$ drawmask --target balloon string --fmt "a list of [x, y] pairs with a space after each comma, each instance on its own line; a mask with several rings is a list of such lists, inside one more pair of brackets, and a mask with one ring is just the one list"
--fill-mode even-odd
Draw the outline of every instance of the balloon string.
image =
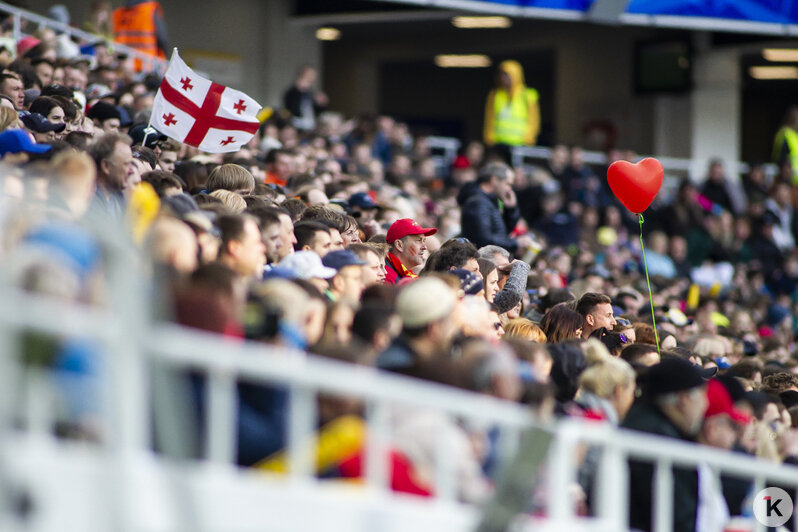
[[643, 263], [646, 276], [652, 320], [655, 334], [655, 340], [658, 354], [660, 354], [660, 348], [658, 334], [656, 326], [655, 316], [651, 286], [645, 254], [645, 249], [643, 239], [643, 228], [644, 218], [642, 214], [638, 214], [640, 229], [640, 241], [642, 252]]

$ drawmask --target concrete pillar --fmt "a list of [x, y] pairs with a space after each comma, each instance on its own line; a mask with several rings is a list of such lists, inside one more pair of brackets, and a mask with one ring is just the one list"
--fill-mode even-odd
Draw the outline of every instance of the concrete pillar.
[[294, 81], [298, 68], [304, 65], [314, 66], [319, 74], [319, 88], [323, 90], [320, 84], [322, 77], [322, 54], [321, 43], [315, 37], [316, 27], [291, 20], [292, 1], [287, 0], [269, 0], [263, 6], [265, 11], [262, 25], [263, 37], [263, 63], [259, 71], [263, 96], [259, 103], [265, 106], [280, 106], [282, 101], [282, 94]]
[[692, 174], [694, 178], [704, 179], [709, 158], [720, 157], [725, 162], [729, 175], [733, 175], [732, 165], [740, 160], [741, 128], [740, 122], [741, 110], [741, 80], [738, 51], [732, 49], [714, 50], [707, 47], [695, 54], [693, 68], [695, 86], [691, 98], [692, 109], [691, 126], [691, 150], [690, 157], [694, 160]]
[[691, 106], [691, 95], [687, 94], [681, 95], [664, 95], [655, 97], [653, 103], [653, 154], [660, 156], [686, 158], [690, 157], [691, 149], [691, 117], [692, 113]]

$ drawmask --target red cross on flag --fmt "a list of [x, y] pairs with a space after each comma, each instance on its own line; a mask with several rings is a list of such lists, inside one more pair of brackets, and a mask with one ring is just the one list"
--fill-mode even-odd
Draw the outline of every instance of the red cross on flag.
[[169, 137], [209, 153], [234, 152], [249, 141], [258, 130], [259, 122], [256, 116], [261, 107], [257, 102], [242, 92], [220, 85], [198, 75], [185, 64], [175, 48], [163, 80], [154, 101], [150, 125]]

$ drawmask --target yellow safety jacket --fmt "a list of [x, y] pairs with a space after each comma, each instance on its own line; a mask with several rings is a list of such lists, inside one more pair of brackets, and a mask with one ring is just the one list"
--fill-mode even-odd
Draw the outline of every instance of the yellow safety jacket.
[[798, 132], [791, 128], [784, 126], [777, 133], [774, 142], [772, 160], [779, 165], [782, 161], [780, 159], [784, 143], [786, 143], [789, 151], [789, 158], [793, 171], [793, 183], [798, 185]]
[[538, 131], [532, 132], [533, 126], [530, 122], [530, 107], [536, 105], [538, 101], [538, 94], [536, 90], [531, 88], [525, 88], [521, 94], [510, 99], [506, 91], [496, 91], [493, 100], [493, 116], [494, 142], [498, 144], [516, 145], [534, 144]]

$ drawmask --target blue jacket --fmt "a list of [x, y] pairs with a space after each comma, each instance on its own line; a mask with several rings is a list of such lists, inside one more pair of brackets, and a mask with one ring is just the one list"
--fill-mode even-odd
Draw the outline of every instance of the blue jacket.
[[[236, 462], [242, 466], [251, 466], [270, 455], [285, 448], [287, 441], [286, 425], [289, 403], [288, 389], [278, 386], [267, 386], [244, 382], [238, 382], [237, 387], [236, 405], [237, 419], [237, 430], [236, 435], [237, 447]], [[194, 372], [191, 376], [191, 384], [196, 410], [199, 431], [198, 436], [199, 441], [203, 441], [202, 436], [206, 430], [206, 397], [207, 377]]]
[[517, 206], [511, 208], [501, 205], [498, 199], [485, 193], [482, 189], [478, 188], [464, 203], [461, 210], [461, 229], [463, 236], [469, 239], [478, 247], [489, 245], [498, 245], [513, 253], [517, 251], [518, 244], [516, 240], [508, 236], [508, 228], [513, 229], [521, 216]]

